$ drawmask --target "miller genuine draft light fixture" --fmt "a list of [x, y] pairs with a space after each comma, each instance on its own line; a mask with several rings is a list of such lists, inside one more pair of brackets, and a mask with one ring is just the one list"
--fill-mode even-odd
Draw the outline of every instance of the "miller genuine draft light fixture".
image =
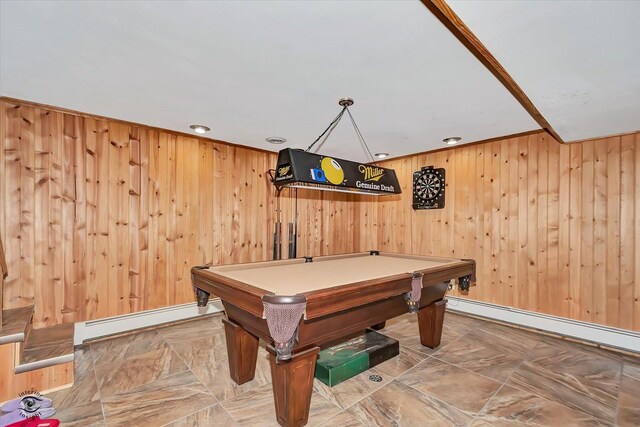
[[[366, 143], [349, 110], [354, 102], [352, 98], [341, 98], [338, 103], [343, 108], [319, 137], [305, 150], [287, 148], [279, 152], [277, 164], [273, 178], [274, 185], [280, 190], [284, 188], [305, 188], [329, 191], [345, 192], [372, 195], [385, 195], [402, 193], [394, 170], [377, 166], [374, 158]], [[358, 138], [371, 159], [372, 163], [362, 163], [341, 159], [334, 158], [309, 152], [320, 140], [322, 145], [341, 120], [345, 112], [348, 114]]]

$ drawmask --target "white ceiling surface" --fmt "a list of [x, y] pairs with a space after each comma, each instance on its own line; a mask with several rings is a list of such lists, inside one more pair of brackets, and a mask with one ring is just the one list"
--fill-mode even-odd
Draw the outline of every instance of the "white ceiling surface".
[[[345, 96], [354, 98], [353, 114], [373, 153], [384, 152], [397, 156], [443, 147], [442, 138], [461, 135], [468, 142], [540, 128], [500, 83], [480, 64], [420, 2], [340, 2], [318, 1], [294, 2], [21, 2], [0, 0], [0, 95], [7, 96], [190, 133], [189, 124], [203, 124], [212, 128], [211, 138], [277, 151], [282, 147], [265, 143], [265, 136], [283, 136], [289, 141], [285, 146], [306, 148], [339, 112], [338, 99]], [[356, 160], [367, 160], [346, 115], [320, 153]]]
[[449, 5], [496, 58], [524, 91], [564, 141], [571, 141], [640, 130], [640, 1], [541, 1], [537, 0], [515, 1], [466, 1], [450, 0]]

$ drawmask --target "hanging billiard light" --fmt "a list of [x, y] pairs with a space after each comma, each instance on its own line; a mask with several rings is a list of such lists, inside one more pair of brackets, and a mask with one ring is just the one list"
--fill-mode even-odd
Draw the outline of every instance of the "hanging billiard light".
[[[373, 195], [386, 195], [402, 193], [394, 170], [377, 166], [376, 161], [364, 139], [349, 109], [355, 102], [350, 98], [342, 98], [338, 102], [342, 109], [320, 136], [305, 150], [287, 148], [279, 152], [277, 164], [272, 181], [279, 191], [283, 188], [302, 188]], [[362, 163], [320, 155], [309, 151], [318, 143], [322, 146], [332, 132], [339, 123], [345, 112], [348, 114], [357, 136], [373, 163]]]

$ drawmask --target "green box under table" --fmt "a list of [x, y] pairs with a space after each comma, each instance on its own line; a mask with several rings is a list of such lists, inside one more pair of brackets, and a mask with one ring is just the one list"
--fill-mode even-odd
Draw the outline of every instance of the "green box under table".
[[345, 342], [332, 346], [320, 351], [316, 364], [315, 377], [327, 385], [332, 387], [370, 368], [399, 354], [399, 345], [398, 341], [385, 336], [372, 330], [368, 330], [364, 333], [352, 338]]

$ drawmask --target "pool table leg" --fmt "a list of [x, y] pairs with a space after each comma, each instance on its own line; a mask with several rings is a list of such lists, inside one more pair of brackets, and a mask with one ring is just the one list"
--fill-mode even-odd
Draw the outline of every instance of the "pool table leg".
[[440, 345], [442, 333], [445, 310], [446, 302], [445, 300], [439, 300], [419, 310], [417, 313], [421, 345], [432, 348], [436, 348]]
[[290, 360], [277, 363], [275, 349], [271, 346], [267, 346], [270, 358], [272, 381], [277, 420], [280, 425], [290, 427], [303, 426], [307, 424], [311, 399], [316, 360], [319, 352], [319, 347], [314, 347], [299, 353], [294, 354]]
[[225, 333], [230, 373], [231, 378], [238, 384], [246, 383], [254, 378], [256, 366], [259, 342], [259, 338], [252, 335], [234, 322], [227, 319], [223, 319], [223, 323], [225, 327]]

